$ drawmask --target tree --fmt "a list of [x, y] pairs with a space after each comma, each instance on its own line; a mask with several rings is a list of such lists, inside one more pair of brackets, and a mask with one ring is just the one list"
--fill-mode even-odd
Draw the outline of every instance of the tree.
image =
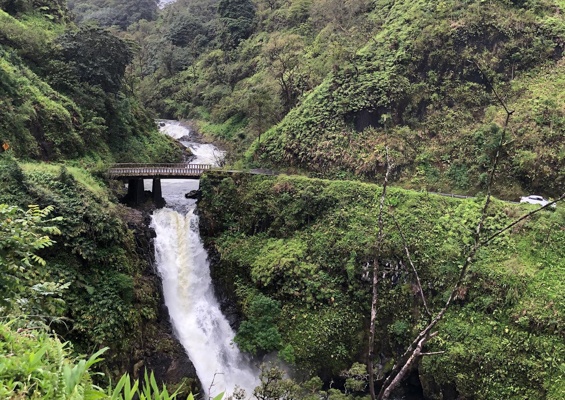
[[249, 307], [249, 311], [247, 312], [248, 320], [243, 321], [234, 340], [242, 350], [254, 354], [261, 353], [263, 354], [280, 349], [282, 344], [282, 339], [276, 324], [280, 314], [280, 303], [266, 296], [260, 294], [253, 298]]
[[282, 110], [280, 100], [272, 95], [273, 91], [276, 90], [276, 85], [272, 80], [266, 79], [264, 81], [252, 87], [245, 91], [245, 96], [242, 100], [243, 109], [247, 116], [249, 123], [248, 125], [249, 129], [255, 132], [258, 138], [259, 144], [261, 141], [261, 134], [273, 125], [279, 121]]
[[253, 31], [256, 10], [255, 6], [251, 0], [221, 0], [218, 5], [218, 12], [221, 21], [233, 47], [237, 46], [239, 42], [249, 37]]
[[0, 9], [4, 10], [10, 14], [15, 15], [21, 13], [29, 12], [33, 10], [37, 10], [49, 19], [59, 21], [69, 21], [69, 16], [66, 1], [62, 0], [0, 0]]
[[71, 9], [77, 16], [77, 22], [94, 22], [101, 26], [106, 27], [117, 26], [124, 31], [132, 24], [143, 19], [150, 21], [156, 18], [158, 10], [158, 0], [92, 0], [88, 1], [84, 0], [78, 0], [69, 3]]
[[312, 6], [311, 13], [313, 22], [320, 30], [331, 24], [334, 29], [339, 30], [341, 34], [348, 34], [350, 29], [360, 23], [357, 17], [368, 11], [371, 6], [371, 2], [367, 0], [322, 0], [315, 2]]
[[[378, 287], [380, 272], [380, 263], [378, 255], [373, 259], [372, 282], [372, 295], [370, 321], [369, 334], [369, 350], [367, 367], [371, 399], [375, 400], [374, 375], [374, 346], [376, 326], [377, 317], [378, 295]], [[389, 177], [394, 164], [389, 161], [388, 147], [386, 150], [386, 155], [387, 167], [384, 179], [383, 189], [380, 200], [379, 207], [377, 245], [377, 249], [381, 248], [383, 244], [384, 234], [384, 230], [383, 215]]]
[[259, 377], [260, 381], [260, 385], [254, 391], [254, 396], [259, 400], [272, 400], [287, 399], [287, 400], [300, 398], [301, 387], [290, 379], [285, 378], [285, 371], [280, 367], [269, 365], [261, 365], [261, 372]]
[[194, 42], [204, 44], [209, 40], [206, 26], [197, 18], [191, 15], [186, 15], [182, 14], [173, 20], [166, 35], [167, 39], [171, 41], [173, 45], [177, 46], [184, 47]]
[[143, 19], [143, 20], [152, 21], [157, 17], [158, 7], [159, 0], [135, 0], [125, 1], [121, 0], [116, 2], [116, 5], [120, 13], [121, 18], [117, 24], [124, 30], [131, 24]]
[[300, 36], [292, 34], [288, 35], [274, 34], [265, 46], [263, 50], [263, 55], [265, 62], [280, 86], [281, 92], [281, 98], [286, 113], [292, 109], [296, 104], [299, 96], [304, 90], [304, 83], [299, 68], [304, 45]]
[[67, 32], [59, 38], [63, 60], [71, 64], [79, 80], [94, 85], [98, 85], [107, 92], [116, 93], [120, 90], [126, 68], [133, 59], [133, 53], [128, 43], [112, 34], [107, 30], [97, 27], [88, 26], [75, 31]]

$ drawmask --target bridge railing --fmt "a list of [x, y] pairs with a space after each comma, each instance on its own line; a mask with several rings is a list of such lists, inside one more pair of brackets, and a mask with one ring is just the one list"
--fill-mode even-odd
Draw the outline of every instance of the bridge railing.
[[204, 171], [212, 169], [214, 167], [209, 164], [182, 164], [178, 163], [174, 164], [145, 164], [123, 163], [121, 164], [114, 164], [108, 171], [109, 177], [118, 177], [153, 176], [174, 176], [178, 175], [183, 176], [190, 176], [201, 175]]
[[213, 166], [210, 164], [198, 164], [176, 163], [119, 163], [111, 165], [110, 169], [137, 168], [172, 168], [195, 169], [211, 169]]

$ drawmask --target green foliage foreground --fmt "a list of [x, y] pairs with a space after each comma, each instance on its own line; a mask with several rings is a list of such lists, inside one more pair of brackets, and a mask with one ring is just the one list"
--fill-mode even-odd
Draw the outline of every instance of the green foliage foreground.
[[21, 327], [21, 321], [15, 321], [0, 324], [0, 398], [5, 399], [49, 399], [72, 400], [131, 400], [135, 398], [142, 400], [172, 400], [177, 398], [177, 392], [170, 394], [165, 386], [159, 388], [153, 374], [148, 375], [146, 370], [143, 381], [132, 380], [128, 374], [122, 376], [114, 388], [111, 384], [106, 389], [92, 383], [94, 376], [102, 374], [92, 372], [92, 366], [102, 361], [101, 356], [108, 348], [99, 350], [87, 359], [83, 358], [73, 359], [69, 343], [63, 343], [55, 336], [50, 335], [43, 329], [28, 329]]
[[[202, 234], [215, 259], [212, 271], [218, 289], [231, 297], [239, 306], [244, 319], [236, 339], [242, 348], [252, 352], [279, 350], [284, 357], [307, 375], [318, 374], [327, 381], [357, 361], [365, 362], [367, 325], [369, 321], [371, 288], [368, 272], [377, 253], [385, 269], [379, 283], [377, 370], [381, 378], [427, 321], [405, 253], [402, 240], [392, 220], [393, 215], [402, 228], [432, 312], [442, 307], [456, 280], [481, 212], [483, 198], [461, 200], [391, 188], [385, 210], [385, 240], [382, 248], [375, 249], [380, 186], [342, 181], [332, 181], [283, 176], [273, 177], [216, 173], [207, 175], [201, 182], [204, 197], [199, 204]], [[453, 390], [462, 398], [491, 399], [562, 399], [565, 395], [565, 238], [565, 207], [558, 205], [557, 210], [540, 212], [499, 237], [489, 246], [480, 250], [453, 305], [438, 327], [439, 335], [429, 343], [427, 351], [441, 351], [445, 353], [424, 358], [417, 368], [426, 396], [439, 399], [443, 392]], [[489, 210], [485, 227], [485, 238], [535, 207], [495, 201]], [[280, 343], [264, 342], [261, 334], [268, 331], [280, 334]], [[261, 331], [251, 336], [250, 328]]]
[[69, 285], [50, 282], [36, 282], [33, 278], [35, 274], [30, 270], [34, 265], [46, 266], [45, 260], [35, 253], [42, 249], [52, 246], [54, 242], [48, 235], [57, 235], [61, 233], [57, 227], [45, 225], [45, 223], [61, 221], [61, 216], [46, 222], [45, 219], [54, 208], [48, 207], [42, 210], [37, 205], [30, 205], [26, 213], [18, 207], [0, 204], [0, 285], [3, 290], [0, 302], [0, 312], [11, 312], [15, 309], [19, 312], [30, 314], [36, 314], [44, 311], [53, 315], [57, 313], [55, 309], [44, 304], [38, 304], [39, 308], [33, 306], [33, 300], [45, 293], [57, 293]]
[[[157, 279], [146, 275], [149, 269], [148, 254], [141, 253], [141, 246], [149, 247], [135, 212], [117, 204], [114, 197], [101, 181], [82, 168], [48, 164], [21, 164], [4, 155], [0, 155], [0, 184], [3, 189], [0, 195], [0, 205], [0, 250], [2, 315], [23, 316], [29, 321], [46, 323], [62, 337], [72, 342], [76, 354], [89, 354], [95, 349], [109, 347], [102, 367], [114, 380], [141, 360], [150, 366], [152, 355], [158, 353], [160, 358], [174, 357], [176, 349], [171, 337], [158, 323], [160, 297]], [[38, 204], [26, 212], [27, 204]], [[157, 379], [169, 379], [159, 375]]]

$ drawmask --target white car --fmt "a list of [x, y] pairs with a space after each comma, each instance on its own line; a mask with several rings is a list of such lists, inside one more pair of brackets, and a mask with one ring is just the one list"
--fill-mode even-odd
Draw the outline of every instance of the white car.
[[[529, 196], [521, 197], [520, 199], [520, 203], [538, 204], [539, 205], [543, 207], [544, 206], [551, 202], [538, 195], [531, 195]], [[556, 208], [556, 204], [555, 203], [551, 205], [552, 208]]]

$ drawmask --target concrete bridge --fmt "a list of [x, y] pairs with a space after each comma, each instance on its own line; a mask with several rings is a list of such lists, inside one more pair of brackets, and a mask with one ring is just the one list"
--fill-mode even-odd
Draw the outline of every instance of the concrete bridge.
[[128, 181], [128, 193], [125, 200], [129, 203], [139, 204], [145, 201], [144, 184], [144, 179], [152, 179], [152, 197], [155, 204], [159, 205], [164, 203], [162, 196], [161, 183], [161, 179], [199, 179], [204, 172], [214, 169], [211, 164], [189, 164], [185, 163], [171, 164], [131, 164], [114, 164], [108, 171], [108, 178]]
[[[168, 164], [155, 164], [124, 163], [120, 164], [114, 164], [108, 171], [108, 177], [111, 179], [123, 180], [128, 182], [128, 193], [125, 199], [127, 203], [137, 205], [145, 202], [144, 179], [152, 179], [152, 198], [154, 203], [159, 206], [164, 205], [164, 199], [162, 198], [161, 179], [191, 179], [198, 180], [203, 173], [214, 169], [219, 170], [221, 169], [209, 164], [190, 164], [186, 163]], [[243, 173], [269, 175], [277, 175], [276, 171], [261, 169], [255, 169], [246, 171], [229, 170], [221, 170], [229, 173]]]
[[111, 179], [130, 179], [134, 178], [143, 179], [198, 179], [206, 171], [210, 170], [214, 167], [209, 164], [189, 164], [185, 163], [169, 164], [130, 164], [115, 164], [109, 169], [108, 174]]

